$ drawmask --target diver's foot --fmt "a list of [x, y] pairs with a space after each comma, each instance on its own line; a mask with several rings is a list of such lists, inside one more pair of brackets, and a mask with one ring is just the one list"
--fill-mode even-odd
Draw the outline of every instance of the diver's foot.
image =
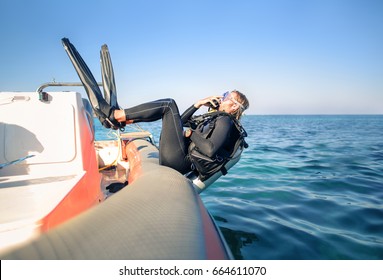
[[118, 110], [118, 109], [112, 106], [111, 106], [105, 102], [101, 102], [103, 103], [100, 103], [100, 110], [104, 116], [104, 118], [100, 119], [101, 122], [103, 126], [107, 128], [111, 128], [115, 130], [124, 128], [126, 124], [124, 123], [126, 122], [120, 122], [115, 119], [115, 111]]
[[125, 111], [121, 109], [117, 110], [115, 110], [114, 113], [114, 117], [116, 120], [117, 121], [121, 123], [129, 123], [126, 118]]

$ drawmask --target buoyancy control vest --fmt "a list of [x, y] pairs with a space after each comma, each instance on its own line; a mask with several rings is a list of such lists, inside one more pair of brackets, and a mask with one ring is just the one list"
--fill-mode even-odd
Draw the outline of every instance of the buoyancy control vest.
[[215, 173], [221, 171], [224, 176], [227, 172], [225, 166], [233, 157], [239, 149], [243, 149], [249, 147], [245, 140], [247, 133], [239, 121], [233, 115], [223, 112], [218, 111], [210, 113], [210, 112], [203, 115], [192, 117], [187, 124], [194, 131], [198, 131], [205, 139], [209, 139], [215, 128], [218, 117], [223, 116], [229, 116], [233, 124], [233, 126], [230, 134], [231, 146], [222, 148], [212, 157], [203, 154], [193, 142], [189, 145], [189, 157], [192, 163], [194, 170], [198, 172], [198, 176], [201, 181], [205, 181]]

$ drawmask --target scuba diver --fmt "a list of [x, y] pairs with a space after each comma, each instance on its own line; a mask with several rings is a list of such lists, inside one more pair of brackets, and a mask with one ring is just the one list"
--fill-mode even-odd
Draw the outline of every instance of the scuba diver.
[[[239, 148], [248, 147], [245, 141], [246, 133], [239, 120], [243, 113], [249, 106], [249, 102], [245, 95], [239, 91], [233, 90], [222, 95], [215, 95], [199, 100], [187, 109], [181, 116], [176, 103], [173, 99], [162, 99], [145, 103], [122, 110], [118, 105], [108, 103], [103, 97], [97, 83], [82, 58], [68, 39], [63, 38], [63, 44], [85, 88], [95, 113], [99, 118], [104, 127], [115, 129], [123, 129], [126, 124], [156, 121], [162, 119], [162, 127], [159, 145], [159, 163], [174, 169], [183, 174], [193, 171], [197, 172], [200, 180], [204, 181], [217, 172], [226, 173], [225, 165]], [[195, 111], [204, 106], [210, 108], [209, 112], [200, 116], [194, 116]], [[105, 79], [103, 74], [103, 81], [114, 83], [114, 76]], [[110, 67], [111, 63], [107, 66], [102, 65], [102, 69]], [[110, 91], [111, 86], [103, 86]], [[109, 68], [109, 73], [114, 73]]]
[[[142, 104], [122, 110], [111, 110], [109, 113], [110, 119], [116, 127], [120, 126], [125, 123], [149, 122], [162, 119], [162, 127], [159, 146], [160, 156], [160, 164], [173, 168], [183, 174], [191, 171], [191, 168], [197, 168], [199, 173], [205, 173], [209, 170], [202, 170], [201, 168], [211, 168], [207, 166], [200, 166], [194, 161], [201, 157], [201, 161], [209, 161], [220, 163], [230, 155], [238, 139], [240, 131], [238, 131], [239, 119], [244, 111], [248, 108], [249, 104], [245, 95], [238, 91], [227, 92], [224, 96], [211, 96], [200, 100], [190, 107], [180, 116], [176, 102], [172, 99], [163, 99]], [[217, 111], [193, 118], [193, 114], [202, 106], [215, 107]], [[190, 127], [184, 133], [183, 129], [184, 126]]]

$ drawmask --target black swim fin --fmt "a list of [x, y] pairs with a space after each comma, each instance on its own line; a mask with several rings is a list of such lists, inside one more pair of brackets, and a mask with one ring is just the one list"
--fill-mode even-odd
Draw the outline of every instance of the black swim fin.
[[[107, 45], [105, 43], [101, 48], [100, 54], [101, 70], [103, 88], [104, 92], [104, 96], [107, 103], [111, 106], [115, 108], [121, 109], [117, 101], [117, 93], [115, 81], [113, 68], [110, 53]], [[126, 125], [124, 124], [126, 123], [119, 123], [121, 124], [120, 128]]]
[[106, 44], [104, 44], [101, 48], [100, 55], [101, 69], [103, 89], [104, 89], [104, 96], [107, 103], [114, 107], [119, 108], [117, 101], [117, 94], [114, 76], [114, 73], [111, 60], [110, 54], [108, 48]]
[[107, 103], [103, 97], [100, 89], [94, 77], [86, 64], [74, 46], [70, 42], [68, 38], [63, 38], [62, 41], [64, 47], [85, 89], [94, 112], [97, 116], [104, 127], [109, 128], [117, 129], [122, 127], [120, 123], [115, 120], [113, 114], [114, 110], [119, 108], [111, 106]]

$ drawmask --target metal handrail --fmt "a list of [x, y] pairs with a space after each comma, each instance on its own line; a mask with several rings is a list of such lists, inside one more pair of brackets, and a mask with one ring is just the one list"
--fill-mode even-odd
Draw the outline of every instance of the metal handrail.
[[[39, 100], [42, 101], [48, 101], [48, 94], [45, 92], [43, 92], [43, 88], [44, 89], [51, 86], [83, 86], [83, 84], [79, 82], [49, 82], [41, 85], [36, 91], [39, 95]], [[102, 83], [98, 83], [98, 86], [102, 86], [103, 85]]]
[[[55, 86], [83, 86], [83, 84], [79, 82], [49, 82], [41, 85], [36, 91], [36, 92], [40, 94], [46, 87]], [[98, 83], [98, 86], [102, 86], [102, 83]]]

